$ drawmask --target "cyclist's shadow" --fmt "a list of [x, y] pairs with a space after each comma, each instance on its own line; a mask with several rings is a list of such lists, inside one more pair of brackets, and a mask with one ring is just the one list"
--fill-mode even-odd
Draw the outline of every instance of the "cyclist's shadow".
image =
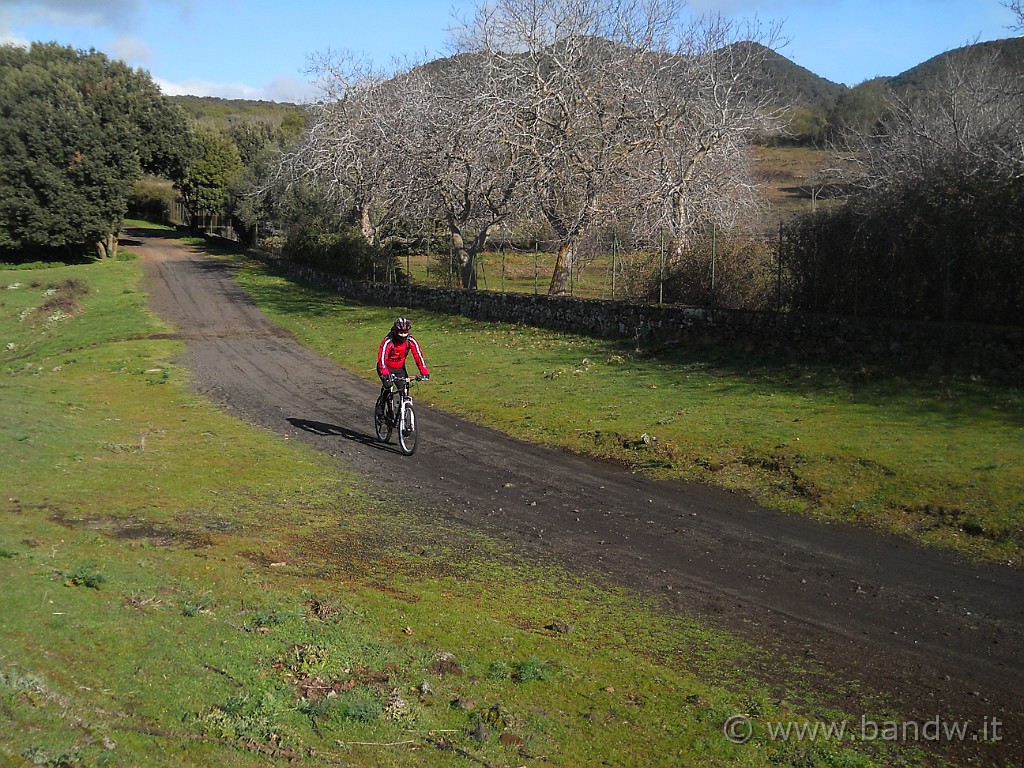
[[361, 444], [385, 450], [394, 450], [394, 446], [381, 441], [374, 435], [367, 434], [346, 428], [338, 425], [312, 420], [293, 417], [288, 417], [287, 421], [293, 426], [316, 435], [327, 436], [340, 436]]

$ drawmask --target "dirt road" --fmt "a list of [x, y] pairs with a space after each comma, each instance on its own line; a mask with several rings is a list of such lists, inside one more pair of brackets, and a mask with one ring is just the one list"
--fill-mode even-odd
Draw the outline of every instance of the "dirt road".
[[378, 387], [306, 349], [268, 321], [234, 283], [231, 266], [140, 230], [128, 233], [132, 248], [143, 255], [153, 311], [176, 327], [189, 346], [187, 361], [198, 390], [238, 417], [332, 453], [343, 465], [372, 479], [386, 479], [401, 469], [420, 510], [497, 534], [527, 553], [544, 553], [581, 572], [597, 573], [625, 586], [664, 597], [668, 606], [739, 633], [766, 649], [762, 674], [770, 679], [782, 667], [774, 661], [782, 654], [816, 659], [833, 674], [818, 682], [823, 697], [859, 717], [860, 699], [844, 699], [842, 681], [859, 681], [861, 694], [877, 691], [909, 718], [969, 721], [977, 728], [998, 718], [1000, 742], [985, 744], [970, 736], [964, 744], [920, 744], [961, 762], [973, 754], [1001, 764], [1024, 764], [1024, 574], [1006, 567], [976, 565], [893, 538], [835, 524], [820, 524], [760, 507], [738, 495], [694, 485], [651, 481], [612, 465], [526, 444], [435, 410], [417, 408], [423, 434], [420, 451], [410, 459], [373, 439], [371, 408]]

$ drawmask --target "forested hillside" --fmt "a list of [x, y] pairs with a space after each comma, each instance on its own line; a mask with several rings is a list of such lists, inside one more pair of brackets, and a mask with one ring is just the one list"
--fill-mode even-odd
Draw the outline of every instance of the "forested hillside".
[[938, 86], [951, 57], [958, 57], [967, 63], [979, 63], [997, 57], [1001, 67], [1024, 78], [1024, 38], [1019, 37], [995, 41], [978, 43], [939, 54], [904, 72], [884, 79], [887, 85], [898, 90], [909, 89], [932, 90]]
[[253, 100], [226, 99], [215, 97], [203, 97], [187, 95], [169, 96], [170, 102], [178, 106], [194, 120], [222, 129], [244, 122], [257, 122], [272, 125], [295, 123], [301, 124], [304, 118], [301, 107], [294, 104], [269, 101]]

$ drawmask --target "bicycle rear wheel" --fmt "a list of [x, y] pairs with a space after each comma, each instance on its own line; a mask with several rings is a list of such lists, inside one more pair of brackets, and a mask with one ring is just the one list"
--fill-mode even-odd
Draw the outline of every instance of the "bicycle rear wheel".
[[389, 410], [383, 398], [378, 398], [374, 411], [374, 421], [376, 437], [380, 440], [386, 442], [390, 439], [392, 428]]
[[399, 445], [403, 454], [408, 455], [412, 455], [416, 449], [418, 432], [417, 433], [416, 422], [414, 411], [412, 405], [406, 405], [403, 410], [404, 412], [399, 420], [398, 429], [398, 435]]

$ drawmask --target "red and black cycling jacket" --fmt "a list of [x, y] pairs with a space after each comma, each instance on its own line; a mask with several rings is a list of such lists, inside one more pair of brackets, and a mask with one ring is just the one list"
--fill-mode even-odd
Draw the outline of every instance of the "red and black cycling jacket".
[[418, 343], [410, 334], [406, 339], [396, 341], [393, 335], [389, 333], [380, 344], [377, 357], [377, 370], [379, 375], [385, 376], [391, 373], [391, 369], [401, 369], [405, 364], [407, 355], [411, 353], [422, 376], [430, 375]]

